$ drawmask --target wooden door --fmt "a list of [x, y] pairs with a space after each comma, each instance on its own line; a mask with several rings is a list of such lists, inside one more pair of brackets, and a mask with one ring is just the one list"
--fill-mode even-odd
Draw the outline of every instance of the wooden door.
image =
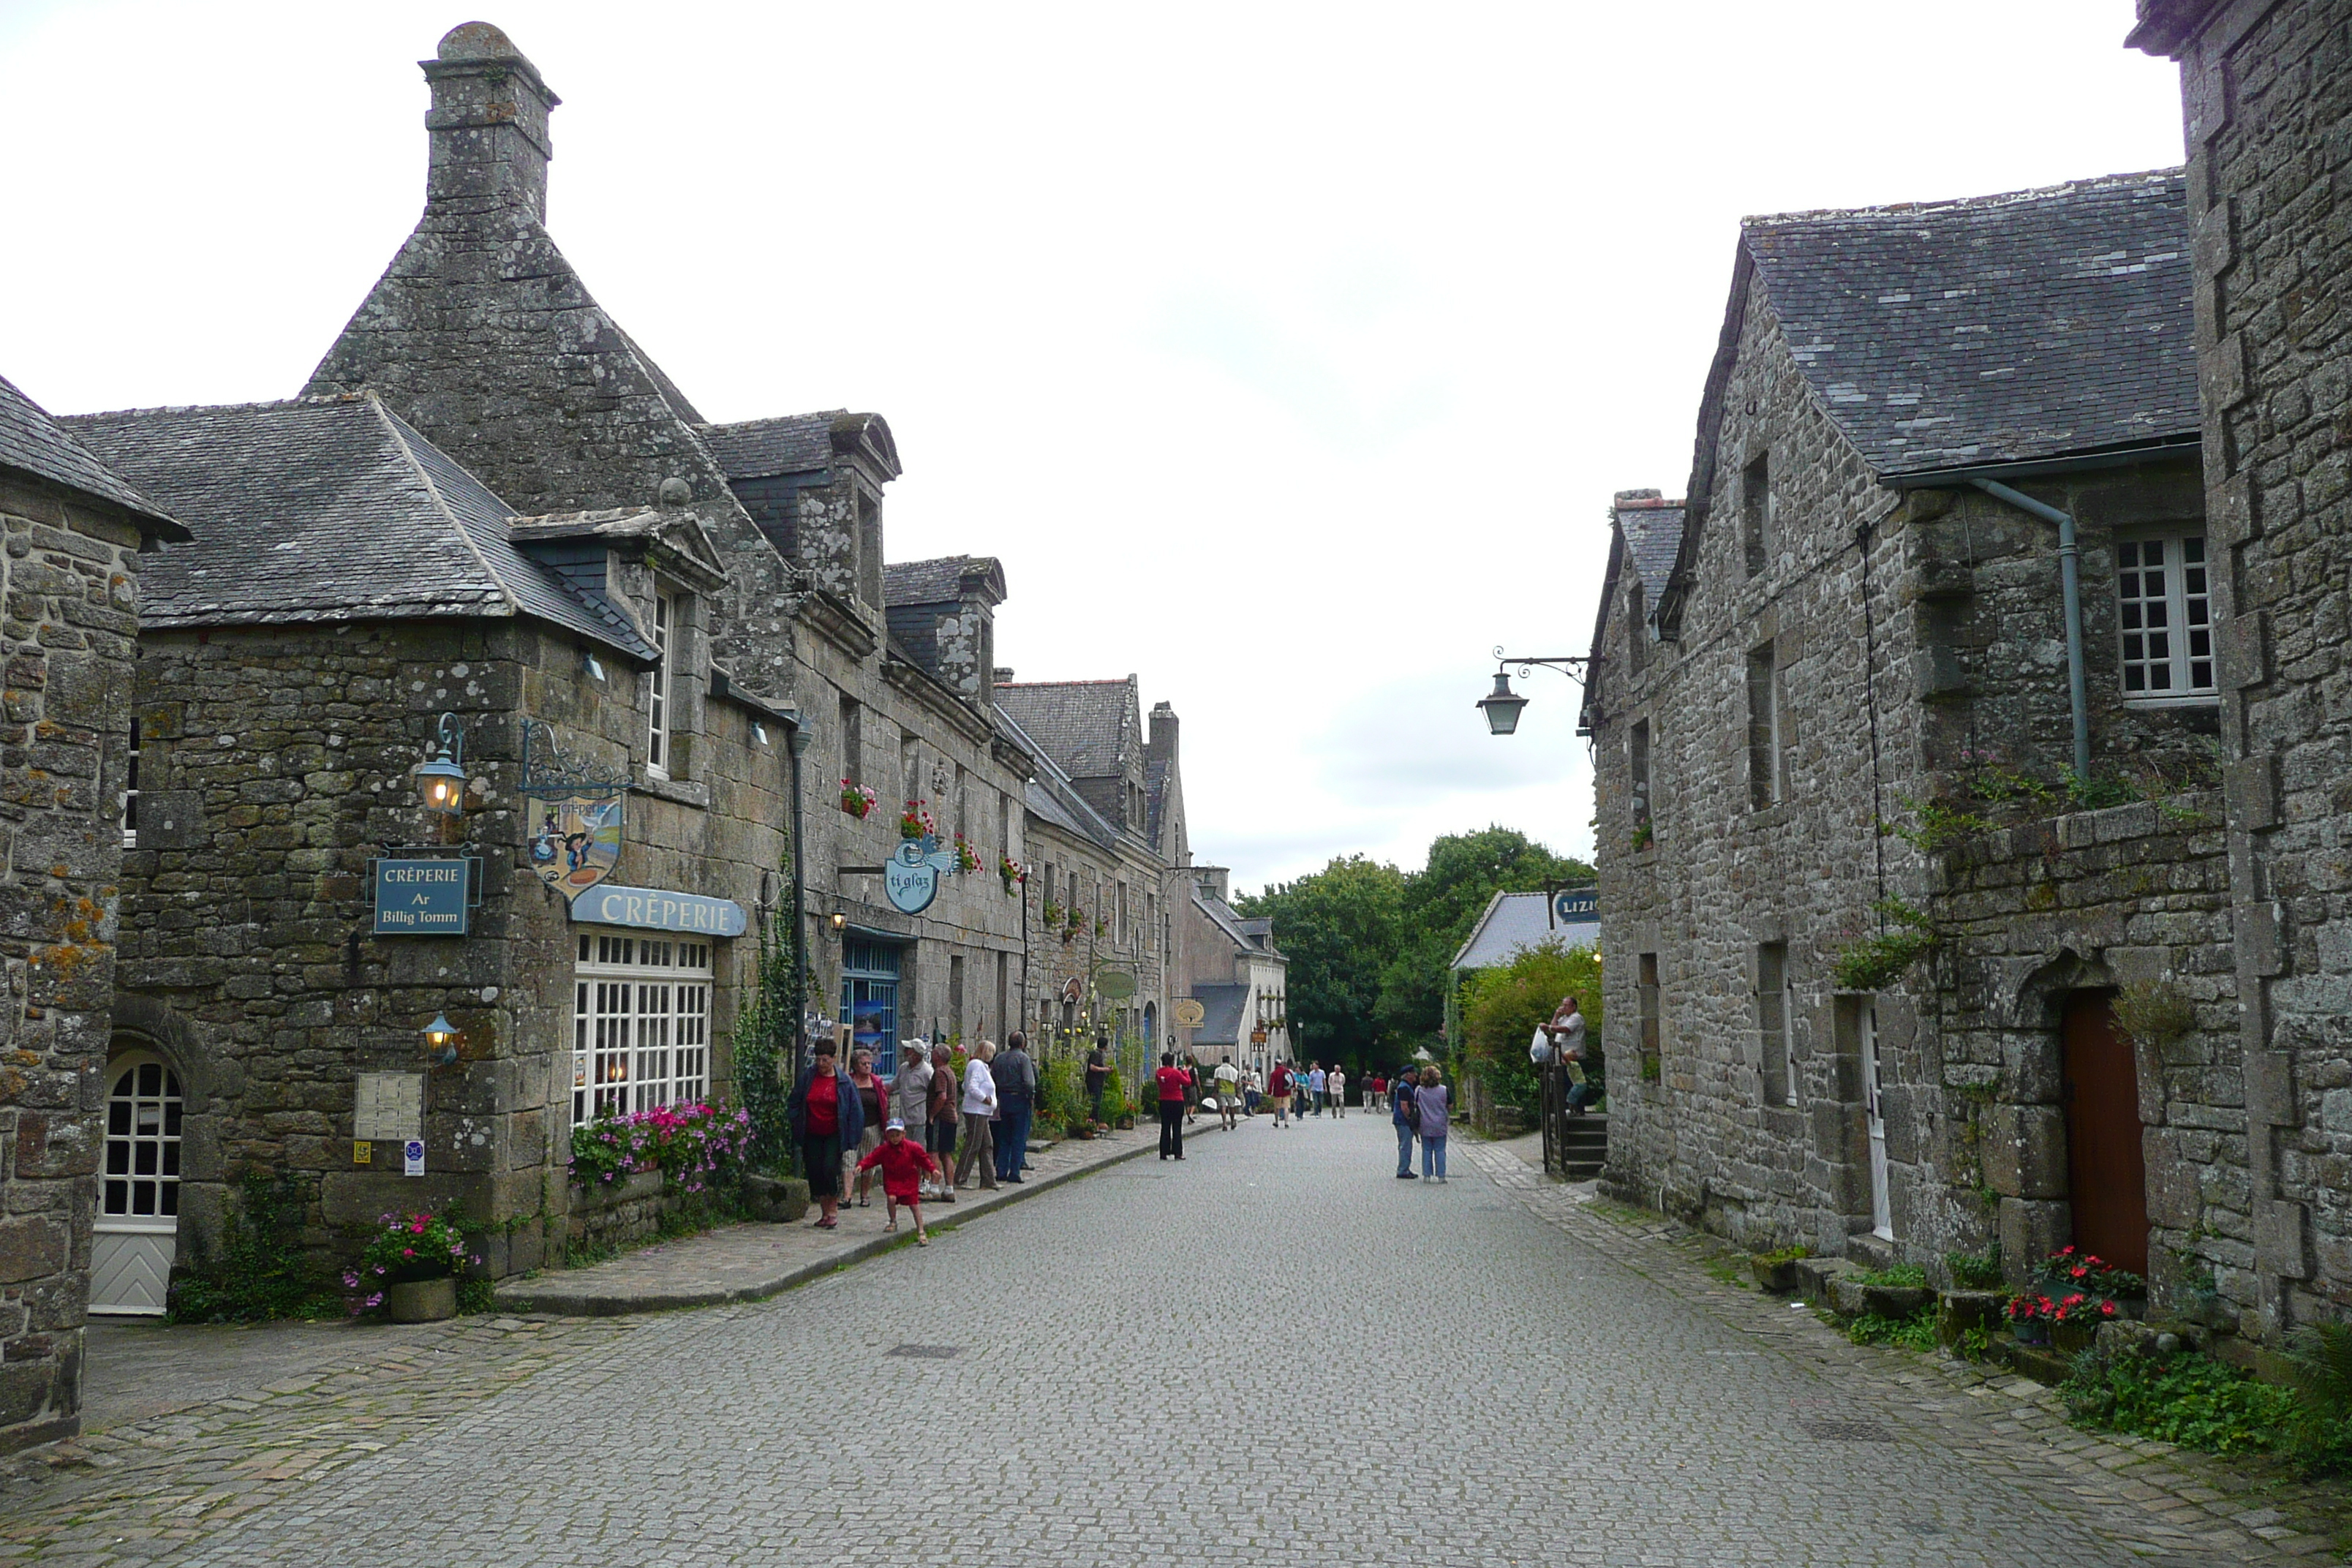
[[2070, 999], [2063, 1019], [2063, 1095], [2074, 1243], [2113, 1265], [2144, 1275], [2147, 1271], [2148, 1226], [2144, 1156], [2133, 1048], [2116, 1025], [2110, 993], [2085, 993]]

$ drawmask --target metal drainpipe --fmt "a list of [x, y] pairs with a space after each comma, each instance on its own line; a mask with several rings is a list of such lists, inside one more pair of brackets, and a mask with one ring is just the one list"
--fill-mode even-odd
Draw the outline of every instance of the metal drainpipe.
[[[804, 857], [803, 785], [803, 757], [811, 736], [801, 722], [793, 722], [787, 739], [790, 769], [792, 850], [793, 854], [792, 891], [794, 993], [792, 1005], [806, 1009], [808, 967], [804, 902]], [[796, 1082], [802, 1056], [807, 1046], [804, 1018], [793, 1018], [790, 1022], [793, 1037], [791, 1072]]]
[[2074, 773], [2078, 781], [2087, 784], [2090, 774], [2090, 753], [2075, 521], [2071, 515], [1997, 481], [1980, 478], [1969, 481], [1980, 490], [2057, 526], [2067, 655]]

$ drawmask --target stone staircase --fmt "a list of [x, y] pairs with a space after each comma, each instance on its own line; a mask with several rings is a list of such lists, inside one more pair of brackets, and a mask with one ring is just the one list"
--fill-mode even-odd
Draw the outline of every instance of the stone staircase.
[[1608, 1142], [1608, 1116], [1590, 1113], [1582, 1117], [1569, 1117], [1561, 1121], [1560, 1173], [1566, 1181], [1583, 1181], [1598, 1177], [1606, 1160]]

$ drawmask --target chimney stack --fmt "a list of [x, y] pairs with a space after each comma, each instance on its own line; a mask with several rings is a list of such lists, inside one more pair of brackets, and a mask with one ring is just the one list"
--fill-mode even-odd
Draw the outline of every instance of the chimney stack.
[[1155, 705], [1149, 716], [1149, 735], [1146, 754], [1152, 759], [1174, 761], [1177, 756], [1179, 739], [1179, 721], [1170, 702], [1162, 700]]
[[550, 111], [561, 101], [502, 30], [485, 22], [468, 22], [453, 28], [439, 41], [436, 58], [419, 62], [431, 87], [432, 105], [425, 121], [429, 135], [428, 205], [453, 202], [476, 210], [501, 206], [519, 206], [535, 220], [544, 222], [548, 162], [551, 158]]

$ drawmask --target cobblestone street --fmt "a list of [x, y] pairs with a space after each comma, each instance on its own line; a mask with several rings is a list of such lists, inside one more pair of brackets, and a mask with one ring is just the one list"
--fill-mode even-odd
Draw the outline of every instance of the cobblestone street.
[[1662, 1236], [1602, 1217], [1499, 1149], [1455, 1141], [1453, 1183], [1398, 1183], [1385, 1120], [1370, 1115], [1201, 1140], [1183, 1165], [1131, 1161], [948, 1234], [925, 1252], [902, 1248], [763, 1302], [655, 1316], [589, 1320], [476, 1319], [423, 1338], [339, 1338], [352, 1353], [252, 1394], [124, 1421], [15, 1482], [0, 1523], [0, 1555], [47, 1563], [1132, 1563], [2083, 1564], [2287, 1561], [2259, 1513], [2239, 1521], [2182, 1498], [2175, 1472], [2130, 1474], [2146, 1455], [2048, 1426], [2033, 1401], [1994, 1382], [1959, 1383], [1895, 1352], [1858, 1350], [1789, 1305], [1717, 1285]]

